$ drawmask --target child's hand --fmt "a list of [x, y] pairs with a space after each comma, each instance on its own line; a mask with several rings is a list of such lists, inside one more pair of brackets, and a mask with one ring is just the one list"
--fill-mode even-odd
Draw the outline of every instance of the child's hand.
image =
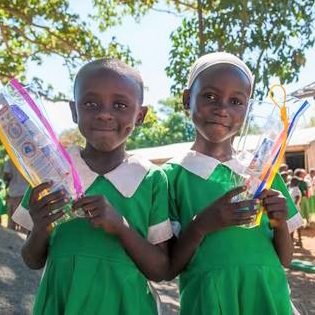
[[102, 227], [107, 233], [117, 235], [120, 231], [124, 224], [123, 219], [112, 207], [104, 197], [104, 196], [99, 195], [97, 196], [89, 196], [83, 197], [76, 201], [73, 205], [74, 210], [82, 208], [86, 214], [86, 216], [94, 227]]
[[41, 198], [40, 197], [45, 190], [49, 189], [52, 185], [52, 183], [47, 182], [39, 185], [33, 189], [30, 197], [30, 201], [29, 206], [30, 210], [29, 212], [34, 224], [33, 230], [36, 232], [45, 233], [49, 233], [52, 223], [64, 215], [64, 211], [59, 211], [54, 214], [54, 210], [60, 209], [69, 201], [66, 196], [65, 192], [63, 190], [55, 192], [48, 194]]
[[286, 224], [286, 221], [288, 213], [287, 205], [285, 197], [278, 191], [270, 189], [265, 189], [258, 198], [262, 200], [264, 208], [266, 209], [268, 217], [269, 217], [271, 226], [277, 229], [281, 228], [282, 227]]
[[[222, 197], [217, 200], [196, 217], [199, 231], [204, 235], [229, 226], [248, 224], [252, 222], [257, 212], [256, 206], [258, 202], [257, 200], [246, 200], [238, 202], [232, 202], [232, 198], [245, 191], [247, 187], [237, 187], [227, 193]], [[250, 209], [245, 211], [244, 208]]]

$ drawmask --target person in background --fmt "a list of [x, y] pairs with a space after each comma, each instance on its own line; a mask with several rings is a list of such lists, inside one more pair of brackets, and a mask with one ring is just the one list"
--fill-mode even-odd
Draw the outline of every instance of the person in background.
[[306, 182], [309, 189], [309, 197], [311, 197], [313, 195], [314, 191], [313, 187], [314, 181], [315, 169], [310, 169], [310, 171], [308, 174], [306, 171], [306, 174], [304, 178], [305, 183]]
[[292, 169], [288, 169], [287, 174], [288, 172], [288, 181], [290, 182], [293, 176], [293, 170]]
[[309, 172], [308, 179], [309, 177], [309, 182], [311, 187], [310, 189], [309, 206], [309, 211], [310, 221], [311, 219], [311, 215], [315, 216], [315, 168], [311, 168]]
[[310, 171], [310, 173], [309, 173], [312, 184], [313, 192], [314, 194], [315, 190], [314, 188], [315, 186], [315, 168], [311, 168]]
[[[289, 192], [295, 204], [297, 209], [300, 211], [300, 207], [302, 196], [302, 194], [298, 186], [299, 178], [297, 177], [293, 177], [288, 187], [289, 188]], [[299, 228], [297, 229], [298, 237], [298, 242], [295, 244], [297, 245], [302, 248], [303, 248], [301, 233], [301, 228]], [[294, 232], [292, 232], [291, 235], [293, 242], [294, 240]]]
[[21, 227], [12, 220], [12, 216], [14, 212], [20, 203], [25, 192], [28, 186], [28, 184], [18, 171], [11, 161], [12, 160], [7, 160], [4, 165], [4, 174], [3, 178], [6, 186], [8, 190], [7, 191], [7, 199], [6, 199], [8, 219], [8, 228], [15, 230], [19, 230], [22, 231]]
[[309, 213], [310, 215], [309, 207], [310, 187], [311, 189], [310, 184], [309, 182], [305, 180], [307, 173], [305, 169], [299, 168], [294, 170], [294, 174], [298, 179], [298, 186], [301, 192], [302, 196], [301, 203], [300, 202], [301, 213], [303, 217], [307, 221], [307, 225], [309, 224], [310, 220]]
[[288, 170], [288, 165], [284, 163], [280, 165], [279, 170], [280, 175], [282, 172], [287, 172]]
[[282, 171], [280, 174], [283, 180], [287, 186], [288, 186], [290, 182], [289, 179], [289, 175], [287, 171]]

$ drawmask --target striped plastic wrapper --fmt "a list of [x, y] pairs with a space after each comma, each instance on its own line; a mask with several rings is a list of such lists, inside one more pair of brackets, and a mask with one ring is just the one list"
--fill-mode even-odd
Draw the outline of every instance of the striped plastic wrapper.
[[0, 91], [0, 139], [4, 147], [13, 163], [22, 176], [27, 180], [31, 187], [35, 187], [44, 182], [53, 181], [53, 185], [50, 189], [45, 191], [43, 195], [59, 190], [63, 189], [70, 200], [70, 202], [62, 209], [56, 209], [54, 213], [62, 210], [66, 214], [55, 223], [57, 224], [84, 214], [80, 212], [76, 213], [72, 212], [71, 202], [82, 195], [82, 185], [78, 174], [68, 153], [59, 141], [50, 123], [44, 114], [34, 93], [29, 93], [17, 80], [13, 79], [5, 86], [1, 86]]
[[[240, 136], [235, 139], [236, 154], [237, 158], [243, 166], [243, 170], [240, 175], [232, 175], [235, 186], [246, 185], [247, 189], [244, 193], [237, 196], [234, 201], [257, 198], [265, 188], [270, 188], [284, 157], [286, 147], [300, 118], [310, 105], [308, 101], [295, 98], [294, 97], [286, 98], [286, 93], [282, 86], [274, 86], [271, 90], [270, 97], [265, 101], [261, 101], [251, 100], [248, 108], [248, 112], [241, 131]], [[251, 224], [244, 226], [250, 228], [260, 225], [263, 209], [261, 206], [258, 213]]]

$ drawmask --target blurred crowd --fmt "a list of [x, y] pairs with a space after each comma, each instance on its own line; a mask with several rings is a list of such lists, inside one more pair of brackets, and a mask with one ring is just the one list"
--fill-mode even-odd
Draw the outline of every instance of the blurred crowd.
[[1, 215], [7, 214], [7, 220], [6, 224], [8, 228], [21, 232], [25, 232], [23, 228], [17, 225], [11, 218], [14, 212], [20, 203], [25, 192], [28, 186], [28, 184], [18, 171], [11, 161], [7, 160], [4, 165], [3, 173], [3, 177], [0, 181], [0, 224], [3, 224]]
[[[279, 169], [280, 174], [285, 182], [292, 197], [304, 220], [304, 228], [310, 225], [313, 216], [315, 216], [315, 168], [311, 168], [308, 173], [305, 169], [299, 168], [294, 170], [290, 169], [287, 164], [282, 164]], [[296, 245], [302, 247], [301, 230], [298, 230], [298, 239]]]

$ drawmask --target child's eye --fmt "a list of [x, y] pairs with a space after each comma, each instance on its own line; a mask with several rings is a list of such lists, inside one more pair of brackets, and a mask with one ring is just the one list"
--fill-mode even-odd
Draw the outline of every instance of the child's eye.
[[97, 109], [99, 108], [99, 104], [95, 102], [85, 102], [84, 104], [85, 108], [92, 109]]
[[235, 105], [241, 105], [244, 103], [242, 101], [236, 98], [233, 98], [231, 101], [232, 104]]
[[123, 109], [127, 108], [127, 105], [123, 103], [119, 102], [115, 103], [114, 104], [114, 108], [117, 109]]
[[212, 100], [211, 101], [216, 99], [216, 96], [214, 94], [210, 93], [206, 93], [205, 96], [208, 100]]

